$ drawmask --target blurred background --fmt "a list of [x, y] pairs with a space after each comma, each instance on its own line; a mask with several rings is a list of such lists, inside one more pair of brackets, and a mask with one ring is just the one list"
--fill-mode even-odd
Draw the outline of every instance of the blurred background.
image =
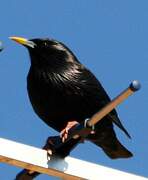
[[[80, 144], [71, 154], [71, 156], [102, 165], [118, 169], [124, 171], [148, 177], [148, 172], [146, 167], [148, 167], [148, 142], [147, 138], [148, 124], [147, 116], [148, 98], [147, 94], [148, 90], [148, 77], [147, 73], [148, 65], [148, 1], [130, 0], [90, 0], [92, 1], [80, 0], [70, 1], [66, 0], [58, 1], [46, 0], [42, 1], [30, 0], [23, 1], [17, 0], [1, 0], [0, 9], [0, 15], [1, 19], [0, 26], [0, 39], [4, 48], [0, 53], [0, 137], [1, 137], [38, 147], [42, 147], [45, 141], [48, 136], [58, 134], [41, 121], [33, 111], [28, 98], [26, 87], [26, 78], [30, 64], [27, 50], [23, 47], [11, 41], [8, 37], [16, 35], [28, 38], [43, 37], [48, 37], [56, 39], [65, 43], [76, 55], [81, 62], [91, 70], [102, 83], [110, 96], [112, 98], [119, 94], [122, 90], [126, 88], [132, 80], [137, 79], [141, 82], [142, 86], [141, 90], [127, 100], [117, 108], [120, 118], [132, 137], [130, 141], [119, 129], [115, 127], [116, 132], [120, 140], [127, 148], [133, 152], [134, 158], [127, 159], [111, 160], [99, 149], [90, 143]], [[0, 166], [0, 179], [7, 180], [14, 179], [15, 175], [22, 169], [1, 163]], [[40, 175], [35, 179], [42, 180], [49, 179], [48, 175]]]

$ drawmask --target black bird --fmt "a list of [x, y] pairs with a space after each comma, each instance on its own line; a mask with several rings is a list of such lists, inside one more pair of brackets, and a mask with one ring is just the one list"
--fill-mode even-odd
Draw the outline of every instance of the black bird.
[[[62, 43], [58, 41], [51, 39], [34, 39], [28, 40], [24, 38], [16, 37], [11, 37], [11, 39], [25, 46], [29, 51], [30, 56], [31, 60], [31, 64], [27, 79], [27, 88], [30, 100], [34, 110], [39, 117], [48, 125], [54, 129], [60, 132], [63, 140], [67, 138], [68, 130], [78, 123], [82, 123], [85, 119], [89, 118], [100, 109], [110, 102], [110, 98], [109, 97], [104, 89], [101, 84], [91, 72], [82, 64], [79, 61], [70, 49]], [[123, 130], [128, 137], [130, 136], [119, 120], [116, 110], [115, 109], [104, 117], [99, 123], [95, 125], [95, 133], [88, 136], [88, 140], [89, 140], [98, 146], [102, 148], [105, 153], [112, 159], [119, 158], [127, 158], [132, 156], [132, 153], [127, 150], [119, 141], [116, 136], [115, 132], [113, 128], [113, 123], [115, 123], [119, 128]]]

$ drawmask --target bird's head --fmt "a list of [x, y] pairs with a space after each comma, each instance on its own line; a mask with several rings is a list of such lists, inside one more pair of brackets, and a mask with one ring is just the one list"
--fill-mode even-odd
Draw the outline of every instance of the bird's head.
[[72, 62], [77, 59], [76, 58], [72, 52], [62, 43], [55, 40], [49, 39], [32, 39], [28, 40], [24, 38], [20, 37], [11, 37], [9, 38], [24, 46], [29, 50], [30, 55], [31, 59], [31, 63], [38, 66], [43, 67], [41, 66], [55, 67], [63, 64], [63, 65], [68, 63], [66, 62]]

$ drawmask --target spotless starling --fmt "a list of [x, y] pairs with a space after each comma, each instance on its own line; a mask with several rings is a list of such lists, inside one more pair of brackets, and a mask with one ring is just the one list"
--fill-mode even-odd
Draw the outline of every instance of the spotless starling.
[[[68, 47], [59, 41], [47, 38], [48, 39], [32, 39], [28, 40], [24, 38], [18, 37], [11, 37], [11, 39], [25, 46], [28, 50], [30, 55], [31, 64], [27, 79], [27, 88], [30, 100], [33, 108], [37, 115], [48, 125], [57, 131], [61, 132], [61, 137], [63, 141], [67, 138], [69, 130], [77, 124], [85, 121], [85, 119], [89, 118], [100, 109], [110, 102], [110, 99], [106, 92], [99, 81], [97, 79], [84, 65], [80, 63], [78, 59]], [[132, 153], [127, 150], [119, 141], [116, 136], [115, 132], [113, 128], [113, 124], [115, 124], [129, 137], [130, 137], [128, 133], [121, 123], [118, 117], [116, 110], [114, 109], [99, 122], [95, 126], [94, 133], [89, 135], [87, 139], [98, 146], [102, 148], [105, 153], [112, 159], [119, 158], [127, 158], [132, 156]]]

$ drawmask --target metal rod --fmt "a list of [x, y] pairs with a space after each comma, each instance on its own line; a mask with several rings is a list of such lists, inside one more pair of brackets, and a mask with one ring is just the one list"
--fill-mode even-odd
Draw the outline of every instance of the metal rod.
[[139, 82], [135, 80], [134, 80], [126, 90], [125, 90], [119, 95], [115, 98], [107, 105], [98, 112], [92, 116], [90, 120], [87, 121], [87, 125], [91, 127], [92, 126], [99, 122], [100, 120], [110, 112], [118, 105], [126, 99], [136, 91], [140, 89], [141, 86]]

